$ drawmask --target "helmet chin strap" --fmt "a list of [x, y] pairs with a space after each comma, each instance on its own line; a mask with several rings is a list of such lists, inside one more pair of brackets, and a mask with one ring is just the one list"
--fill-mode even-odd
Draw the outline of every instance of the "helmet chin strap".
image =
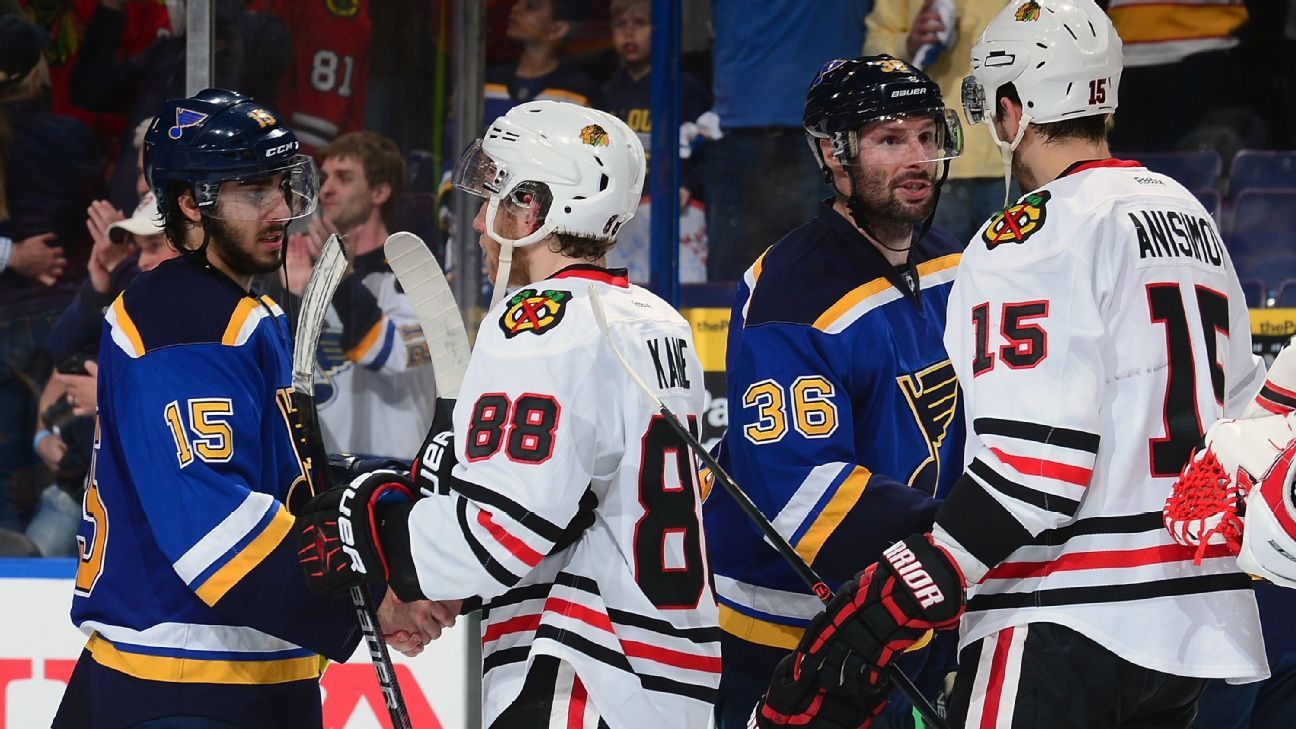
[[993, 117], [987, 113], [984, 120], [990, 129], [992, 139], [1000, 151], [1002, 163], [1004, 171], [1005, 193], [1003, 208], [1007, 208], [1010, 201], [1010, 190], [1012, 179], [1012, 156], [1022, 139], [1025, 131], [1032, 120], [1031, 115], [1023, 110], [1015, 137], [1010, 143], [1001, 140], [995, 127]]
[[505, 238], [497, 235], [495, 223], [499, 206], [499, 197], [492, 196], [488, 201], [485, 227], [487, 234], [501, 246], [496, 274], [488, 310], [498, 304], [505, 296], [510, 274], [514, 248], [532, 244], [549, 236], [553, 229], [546, 223], [532, 233], [520, 239]]

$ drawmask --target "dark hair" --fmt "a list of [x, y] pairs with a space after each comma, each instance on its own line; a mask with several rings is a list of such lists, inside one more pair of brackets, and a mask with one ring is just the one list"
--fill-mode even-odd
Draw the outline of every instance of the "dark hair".
[[385, 226], [392, 227], [397, 200], [403, 190], [407, 174], [406, 164], [396, 144], [386, 137], [371, 131], [357, 131], [340, 136], [323, 148], [316, 156], [320, 168], [328, 158], [353, 158], [360, 162], [369, 186], [374, 187], [385, 183], [390, 186], [391, 194], [379, 210]]
[[584, 235], [557, 233], [556, 237], [559, 243], [557, 252], [572, 258], [593, 262], [605, 256], [615, 244], [615, 239], [600, 238]]
[[[1101, 142], [1106, 139], [1108, 114], [1099, 114], [1080, 117], [1042, 124], [1032, 122], [1037, 128], [1040, 135], [1046, 143], [1068, 139], [1079, 139], [1092, 142]], [[996, 94], [995, 110], [996, 115], [1001, 106], [1001, 101], [1006, 98], [1019, 105], [1023, 104], [1014, 84], [1009, 83], [1000, 87]]]
[[186, 233], [194, 223], [186, 217], [180, 207], [180, 199], [184, 192], [190, 189], [188, 183], [181, 181], [169, 181], [165, 192], [166, 208], [161, 211], [164, 233], [171, 246], [176, 250], [181, 252], [185, 250]]

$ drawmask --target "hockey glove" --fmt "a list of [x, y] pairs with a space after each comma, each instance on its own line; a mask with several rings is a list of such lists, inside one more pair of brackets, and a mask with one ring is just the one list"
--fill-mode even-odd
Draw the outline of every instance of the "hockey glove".
[[751, 723], [759, 729], [773, 729], [783, 727], [812, 727], [816, 729], [862, 729], [869, 726], [874, 718], [885, 707], [886, 692], [864, 684], [861, 671], [856, 670], [837, 687], [829, 691], [820, 685], [820, 677], [808, 670], [798, 670], [802, 652], [798, 652], [785, 657], [777, 666], [768, 691], [756, 708]]
[[1236, 555], [1241, 547], [1245, 501], [1253, 485], [1268, 475], [1280, 455], [1296, 438], [1292, 425], [1292, 415], [1270, 415], [1246, 420], [1223, 419], [1208, 428], [1203, 446], [1195, 450], [1180, 475], [1163, 507], [1163, 521], [1175, 542], [1197, 548], [1195, 562], [1199, 565], [1210, 545], [1225, 545], [1229, 553]]
[[899, 654], [926, 636], [927, 631], [954, 628], [963, 612], [966, 581], [957, 565], [947, 553], [931, 541], [930, 535], [913, 535], [883, 551], [882, 559], [843, 585], [821, 614], [809, 626], [795, 655], [802, 655], [803, 670], [808, 668], [817, 674], [821, 686], [832, 690], [838, 681], [848, 681], [864, 665], [864, 683], [883, 691], [881, 671]]
[[434, 417], [426, 437], [411, 467], [411, 477], [420, 492], [424, 496], [448, 495], [451, 491], [451, 474], [458, 460], [455, 448], [452, 415], [457, 400], [445, 398], [437, 398], [435, 406]]
[[353, 586], [369, 582], [389, 582], [389, 566], [378, 537], [385, 508], [414, 501], [415, 493], [408, 479], [396, 471], [377, 471], [359, 476], [346, 485], [332, 488], [307, 502], [296, 521], [298, 558], [312, 591], [323, 594], [343, 592]]

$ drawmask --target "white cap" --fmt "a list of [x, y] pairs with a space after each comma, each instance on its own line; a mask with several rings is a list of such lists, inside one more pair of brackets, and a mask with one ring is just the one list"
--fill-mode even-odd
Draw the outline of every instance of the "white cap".
[[138, 236], [157, 235], [162, 234], [164, 230], [160, 212], [158, 209], [155, 197], [152, 192], [148, 192], [141, 199], [139, 204], [131, 217], [111, 224], [107, 230], [110, 239], [115, 243], [123, 243], [127, 233]]

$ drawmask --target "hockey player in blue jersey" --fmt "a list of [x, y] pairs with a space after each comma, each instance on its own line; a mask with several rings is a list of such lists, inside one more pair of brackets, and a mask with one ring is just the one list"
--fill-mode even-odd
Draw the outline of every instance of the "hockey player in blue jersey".
[[292, 518], [285, 505], [293, 489], [302, 489], [307, 481], [289, 433], [290, 341], [286, 316], [272, 300], [249, 289], [251, 278], [279, 266], [287, 223], [314, 210], [316, 172], [312, 160], [297, 154], [297, 139], [273, 112], [236, 93], [212, 89], [164, 105], [145, 136], [144, 169], [160, 206], [168, 239], [183, 255], [139, 276], [107, 311], [99, 361], [99, 417], [79, 539], [81, 550], [70, 617], [90, 637], [69, 681], [54, 727], [317, 727], [322, 724], [319, 679], [327, 659], [346, 661], [360, 640], [355, 614], [348, 601], [312, 595], [297, 565]]
[[[803, 558], [834, 588], [877, 558], [884, 546], [913, 530], [930, 527], [940, 498], [959, 472], [964, 433], [953, 369], [942, 344], [947, 297], [958, 259], [957, 244], [928, 229], [949, 160], [961, 152], [961, 125], [941, 99], [939, 87], [916, 69], [888, 55], [827, 62], [808, 88], [804, 117], [808, 141], [836, 195], [824, 203], [817, 218], [789, 233], [755, 262], [738, 287], [730, 323], [726, 365], [731, 422], [721, 448], [736, 480]], [[725, 662], [716, 722], [723, 729], [745, 726], [778, 665], [823, 605], [749, 523], [730, 496], [717, 489], [710, 494], [704, 508], [723, 631]], [[904, 726], [908, 711], [897, 709], [894, 726]], [[915, 655], [914, 670], [927, 656]]]

